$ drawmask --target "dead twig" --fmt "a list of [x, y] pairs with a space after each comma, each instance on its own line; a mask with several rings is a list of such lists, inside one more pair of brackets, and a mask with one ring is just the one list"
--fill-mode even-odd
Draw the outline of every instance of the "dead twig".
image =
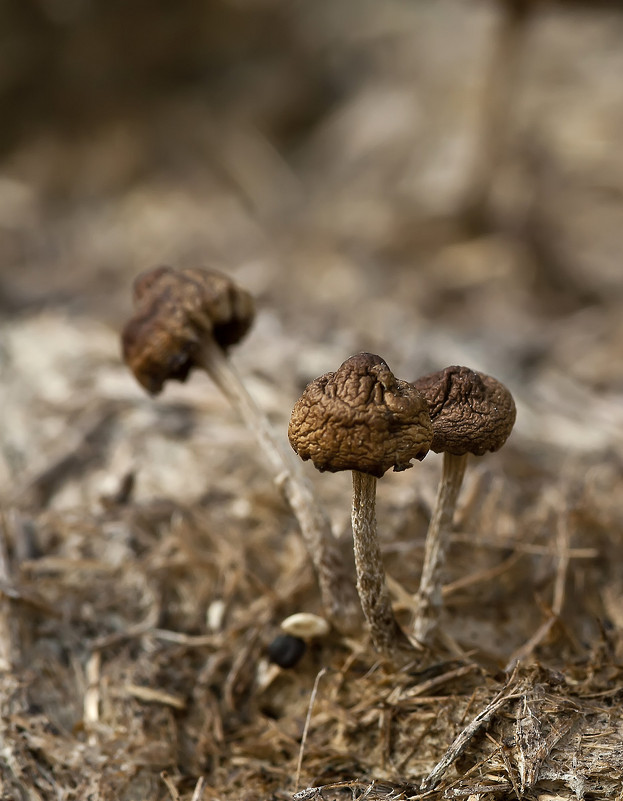
[[86, 689], [83, 700], [83, 712], [84, 726], [88, 733], [88, 740], [90, 745], [94, 745], [96, 741], [94, 730], [99, 720], [100, 688], [101, 651], [97, 650], [91, 654], [86, 666]]
[[500, 17], [494, 40], [481, 104], [478, 137], [463, 207], [463, 217], [469, 226], [479, 228], [487, 224], [490, 213], [491, 195], [495, 176], [508, 142], [512, 105], [531, 17], [529, 4], [522, 0], [510, 0], [499, 5]]
[[508, 571], [522, 558], [523, 554], [518, 552], [513, 552], [509, 557], [496, 566], [470, 574], [446, 585], [442, 589], [442, 596], [446, 598], [458, 591], [480, 583], [488, 582], [498, 577]]
[[185, 699], [179, 696], [158, 689], [140, 685], [130, 684], [126, 684], [125, 689], [127, 693], [138, 700], [148, 703], [156, 703], [172, 707], [179, 710], [184, 710], [187, 705]]
[[430, 796], [430, 793], [414, 793], [415, 788], [411, 785], [403, 785], [396, 787], [385, 782], [357, 780], [350, 780], [331, 783], [317, 787], [309, 787], [297, 792], [292, 795], [292, 801], [322, 801], [324, 797], [323, 792], [349, 789], [354, 800], [361, 801], [368, 799], [378, 801], [419, 801]]
[[[501, 550], [510, 550], [523, 554], [541, 556], [557, 556], [557, 549], [546, 545], [541, 545], [516, 541], [511, 539], [497, 540], [475, 535], [469, 532], [455, 532], [451, 538], [451, 543], [466, 543], [472, 548], [480, 547]], [[587, 547], [569, 548], [569, 559], [596, 559], [599, 555], [599, 549]]]
[[161, 771], [160, 776], [169, 791], [170, 794], [173, 801], [181, 801], [181, 797], [167, 771]]
[[485, 734], [492, 744], [496, 746], [504, 764], [504, 765], [515, 795], [518, 800], [521, 801], [520, 790], [515, 779], [513, 770], [507, 750], [505, 746], [488, 733]]
[[[478, 771], [485, 765], [493, 760], [498, 755], [499, 751], [496, 747], [496, 750], [485, 756], [475, 764], [465, 773], [446, 788], [443, 793], [444, 797], [458, 797], [467, 796], [476, 798], [480, 792], [485, 792], [480, 789], [485, 785], [465, 785], [465, 780], [469, 778]], [[510, 789], [510, 783], [507, 788], [503, 782], [501, 784], [495, 785], [496, 789]]]
[[495, 697], [481, 712], [477, 714], [455, 739], [442, 758], [435, 766], [428, 776], [421, 782], [421, 789], [425, 791], [435, 789], [450, 766], [465, 749], [470, 741], [479, 729], [492, 718], [496, 711], [513, 698], [517, 698], [520, 694], [516, 692], [514, 688], [517, 672], [516, 667], [505, 685]]
[[197, 782], [190, 801], [201, 801], [205, 787], [205, 777], [200, 777]]
[[465, 676], [479, 668], [476, 664], [464, 665], [422, 682], [419, 684], [404, 690], [400, 690], [397, 703], [401, 703], [412, 699], [418, 697], [424, 696], [433, 689], [436, 689], [450, 681]]
[[182, 645], [187, 648], [217, 646], [222, 638], [215, 634], [199, 635], [189, 635], [182, 632], [178, 632], [164, 629], [155, 628], [148, 633], [156, 639]]
[[295, 791], [299, 788], [303, 757], [314, 705], [318, 690], [319, 683], [321, 679], [327, 672], [327, 668], [322, 668], [318, 673], [315, 679], [311, 694], [300, 746], [297, 765], [295, 784]]

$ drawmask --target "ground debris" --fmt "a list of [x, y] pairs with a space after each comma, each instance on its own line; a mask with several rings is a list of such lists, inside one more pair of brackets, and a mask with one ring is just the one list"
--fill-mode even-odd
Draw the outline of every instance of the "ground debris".
[[[364, 637], [344, 641], [333, 631], [313, 645], [295, 671], [276, 670], [269, 683], [264, 680], [266, 649], [284, 617], [298, 608], [321, 612], [302, 544], [272, 504], [255, 503], [240, 510], [227, 493], [215, 494], [188, 506], [169, 501], [109, 503], [95, 510], [15, 510], [3, 516], [2, 592], [11, 637], [7, 653], [20, 680], [2, 681], [4, 761], [0, 776], [18, 799], [27, 787], [47, 801], [61, 786], [76, 796], [96, 784], [101, 798], [133, 797], [134, 792], [156, 792], [163, 769], [184, 801], [199, 787], [206, 799], [236, 798], [251, 784], [257, 799], [286, 799], [297, 792], [319, 801], [344, 798], [401, 801], [450, 798], [502, 799], [552, 793], [562, 798], [609, 798], [623, 780], [620, 632], [610, 627], [598, 629], [587, 652], [557, 624], [524, 663], [507, 675], [486, 656], [486, 625], [480, 650], [451, 653], [440, 646], [400, 672], [388, 672], [369, 649]], [[566, 568], [571, 579], [567, 596], [577, 600], [572, 581], [598, 582], [591, 560], [571, 558]], [[476, 580], [460, 587], [463, 611], [480, 598], [479, 575], [490, 575], [478, 567]], [[533, 560], [548, 560], [552, 568], [542, 576], [556, 588], [557, 554], [535, 545]], [[547, 520], [554, 514], [551, 506], [536, 495], [526, 513]], [[497, 550], [482, 545], [482, 560], [496, 561]], [[392, 568], [401, 587], [408, 579], [395, 561]], [[565, 615], [567, 625], [583, 614], [581, 605]], [[29, 548], [16, 548], [16, 538], [28, 531]], [[504, 591], [514, 610], [514, 579]], [[577, 524], [568, 534], [581, 544]], [[530, 639], [525, 627], [514, 643]], [[293, 790], [294, 778], [299, 772], [302, 789]], [[521, 558], [510, 567], [521, 571]], [[511, 579], [507, 569], [498, 579]]]

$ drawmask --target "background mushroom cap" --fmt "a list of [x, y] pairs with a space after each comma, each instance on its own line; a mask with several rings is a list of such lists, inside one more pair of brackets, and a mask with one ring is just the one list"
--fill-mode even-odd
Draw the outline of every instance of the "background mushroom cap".
[[122, 335], [122, 347], [124, 359], [141, 385], [152, 394], [160, 392], [168, 379], [184, 381], [196, 363], [202, 340], [210, 336], [223, 350], [240, 341], [248, 331], [254, 319], [254, 304], [251, 295], [222, 273], [198, 268], [175, 270], [169, 267], [159, 267], [139, 275], [134, 283], [133, 290], [136, 313], [124, 328]]
[[421, 460], [428, 452], [433, 433], [426, 401], [412, 385], [396, 378], [381, 357], [367, 353], [360, 353], [346, 360], [337, 371], [325, 374], [310, 383], [294, 407], [288, 430], [289, 439], [293, 448], [303, 460], [311, 459], [316, 468], [323, 471], [355, 470], [380, 477], [390, 468], [398, 471], [410, 468], [412, 459]]
[[504, 385], [490, 376], [461, 366], [450, 366], [443, 370], [419, 378], [411, 384], [425, 397], [428, 403], [434, 434], [431, 448], [435, 453], [446, 452], [457, 455], [469, 453], [481, 455], [488, 451], [496, 451], [504, 444], [512, 429], [516, 418], [516, 408], [512, 395]]

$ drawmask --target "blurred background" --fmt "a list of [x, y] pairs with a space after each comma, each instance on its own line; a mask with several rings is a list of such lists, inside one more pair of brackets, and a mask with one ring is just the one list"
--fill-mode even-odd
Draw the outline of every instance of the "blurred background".
[[[83, 407], [89, 398], [139, 392], [129, 381], [120, 388], [117, 332], [130, 311], [130, 284], [137, 273], [158, 264], [215, 266], [231, 273], [258, 297], [258, 325], [238, 357], [273, 413], [287, 420], [291, 401], [304, 383], [359, 350], [379, 351], [405, 380], [454, 362], [493, 373], [513, 387], [520, 405], [518, 430], [526, 447], [588, 453], [620, 447], [623, 416], [623, 273], [620, 262], [623, 240], [623, 11], [619, 3], [510, 0], [314, 0], [2, 0], [0, 7], [0, 286], [5, 406], [28, 410], [27, 397]], [[62, 422], [35, 430], [16, 410], [0, 473], [7, 482], [32, 469], [32, 454], [57, 437]]]

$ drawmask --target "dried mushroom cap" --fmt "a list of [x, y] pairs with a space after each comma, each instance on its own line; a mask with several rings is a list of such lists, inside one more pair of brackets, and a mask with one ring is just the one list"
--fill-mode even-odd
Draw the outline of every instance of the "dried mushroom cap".
[[175, 272], [172, 268], [165, 266], [161, 266], [141, 273], [134, 280], [132, 289], [133, 293], [133, 301], [136, 306], [144, 299], [156, 284], [166, 276]]
[[481, 455], [488, 451], [496, 451], [504, 444], [512, 429], [516, 418], [516, 409], [512, 395], [504, 385], [492, 377], [461, 366], [453, 366], [418, 379], [411, 384], [427, 399], [434, 433], [431, 449], [436, 453], [445, 452], [457, 455], [469, 453]]
[[237, 343], [249, 330], [254, 318], [254, 305], [251, 296], [222, 273], [195, 268], [177, 270], [167, 267], [160, 267], [137, 276], [134, 287], [135, 316], [127, 323], [122, 335], [123, 357], [142, 386], [153, 394], [159, 393], [168, 379], [184, 381], [196, 363], [202, 342], [209, 336], [223, 349]]
[[367, 353], [360, 353], [346, 360], [336, 372], [327, 373], [310, 383], [294, 407], [289, 425], [288, 434], [291, 445], [303, 460], [311, 459], [316, 468], [322, 471], [356, 470], [380, 478], [390, 467], [397, 471], [409, 468], [412, 459], [421, 460], [428, 452], [432, 436], [432, 429], [426, 402], [419, 392], [408, 383], [397, 379], [381, 357]]

